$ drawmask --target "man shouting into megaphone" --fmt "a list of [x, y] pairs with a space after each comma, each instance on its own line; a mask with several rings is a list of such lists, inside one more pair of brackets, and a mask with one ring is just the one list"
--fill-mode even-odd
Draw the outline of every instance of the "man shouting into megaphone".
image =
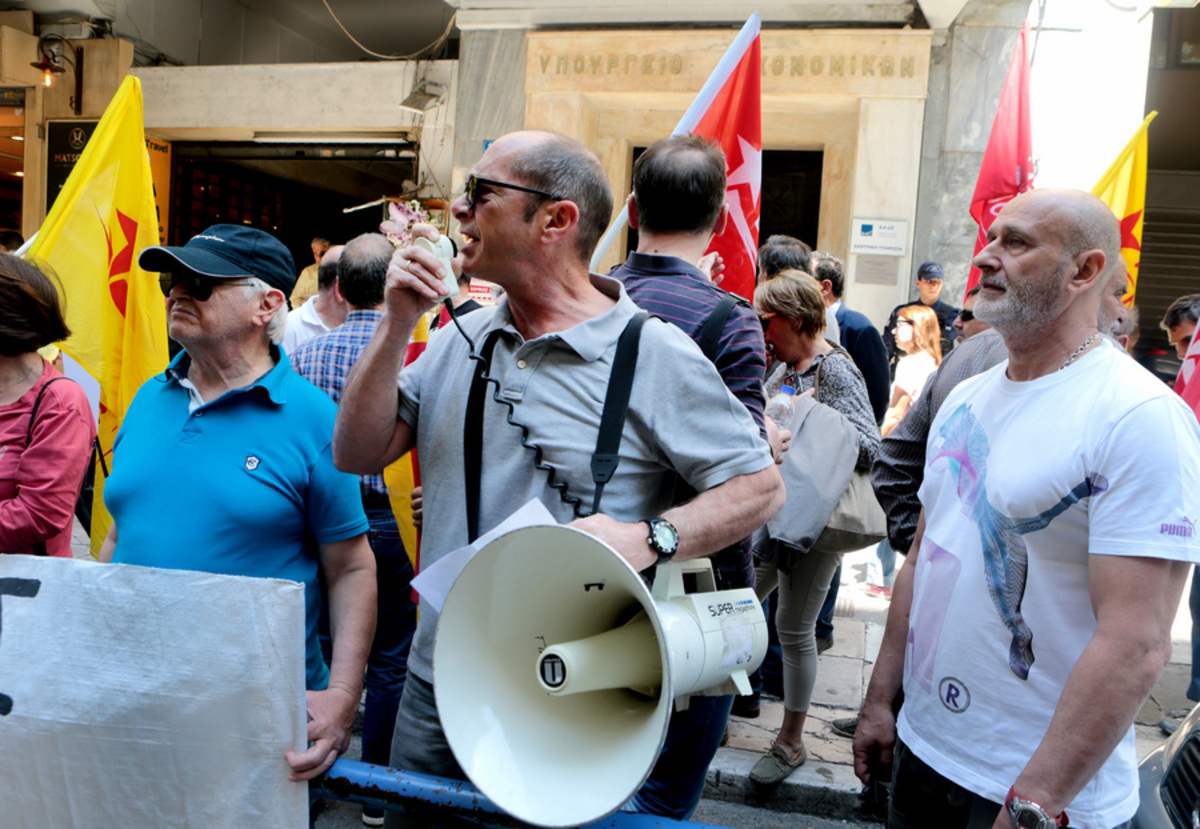
[[[447, 293], [446, 281], [456, 279], [431, 251], [415, 246], [396, 252], [388, 273], [386, 313], [345, 387], [335, 431], [334, 456], [340, 469], [371, 473], [418, 447], [424, 486], [423, 567], [490, 530], [532, 498], [538, 498], [560, 522], [570, 522], [603, 540], [640, 572], [664, 561], [705, 557], [744, 538], [780, 510], [785, 494], [771, 452], [744, 406], [727, 390], [715, 367], [685, 333], [652, 317], [642, 329], [616, 473], [604, 490], [600, 512], [588, 515], [594, 497], [591, 464], [618, 341], [638, 309], [617, 281], [589, 273], [588, 261], [612, 213], [613, 197], [598, 158], [575, 140], [546, 132], [517, 132], [492, 142], [451, 208], [466, 240], [453, 266], [506, 289], [501, 303], [438, 329], [420, 358], [401, 370], [404, 351], [421, 316]], [[661, 757], [628, 808], [686, 820], [700, 799], [707, 767], [719, 744], [733, 697], [694, 697], [687, 711], [674, 714]], [[440, 729], [433, 689], [432, 653], [438, 614], [423, 601], [393, 744], [393, 766], [459, 780], [465, 777]], [[700, 494], [684, 505], [672, 506], [672, 484], [678, 477]], [[414, 235], [435, 239], [436, 229], [417, 225]], [[476, 378], [479, 356], [490, 379]]]

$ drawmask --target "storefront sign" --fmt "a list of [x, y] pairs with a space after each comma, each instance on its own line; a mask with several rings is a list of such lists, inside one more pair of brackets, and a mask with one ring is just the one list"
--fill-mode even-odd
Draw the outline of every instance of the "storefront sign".
[[146, 136], [145, 140], [148, 152], [158, 221], [159, 238], [162, 244], [168, 244], [167, 229], [170, 224], [171, 145], [167, 142], [152, 138]]
[[47, 127], [47, 143], [46, 209], [48, 213], [83, 151], [99, 121], [49, 121]]
[[[647, 93], [694, 92], [703, 84], [733, 35], [715, 31], [663, 31], [653, 32], [598, 33], [531, 33], [528, 37], [527, 91], [559, 92], [578, 91]], [[914, 32], [793, 31], [767, 30], [762, 33], [761, 77], [763, 95], [816, 94], [891, 96], [925, 96], [928, 76], [929, 42], [925, 35]]]
[[[763, 76], [807, 76], [910, 78], [916, 75], [916, 58], [874, 54], [805, 54], [801, 52], [778, 52], [762, 56], [761, 71]], [[542, 54], [537, 57], [541, 73], [560, 75], [679, 75], [685, 68], [685, 55], [678, 53], [625, 54], [610, 52], [606, 54]]]

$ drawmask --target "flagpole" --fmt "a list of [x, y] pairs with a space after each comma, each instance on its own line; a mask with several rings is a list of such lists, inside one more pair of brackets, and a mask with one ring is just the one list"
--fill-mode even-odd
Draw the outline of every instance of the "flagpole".
[[26, 253], [32, 246], [36, 240], [39, 232], [35, 232], [32, 236], [21, 245], [12, 255], [22, 258], [24, 258]]
[[[761, 17], [756, 11], [748, 19], [726, 51], [685, 113], [670, 135], [686, 134], [693, 131], [740, 61], [742, 56], [761, 29]], [[588, 267], [594, 272], [628, 220], [628, 208], [626, 204], [602, 237]]]

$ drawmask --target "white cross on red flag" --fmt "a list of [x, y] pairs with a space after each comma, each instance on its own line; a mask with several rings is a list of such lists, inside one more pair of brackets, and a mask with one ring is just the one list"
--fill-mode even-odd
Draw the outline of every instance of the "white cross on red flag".
[[[994, 120], [970, 208], [970, 214], [978, 226], [975, 256], [987, 245], [987, 232], [1000, 210], [1017, 195], [1033, 189], [1034, 171], [1032, 147], [1029, 89], [1030, 63], [1027, 49], [1028, 29], [1028, 23], [1022, 29], [1012, 58]], [[966, 290], [973, 288], [979, 281], [980, 271], [972, 265]]]
[[714, 239], [708, 250], [720, 253], [725, 266], [721, 288], [751, 300], [754, 291], [761, 202], [762, 139], [761, 126], [761, 39], [759, 18], [755, 14], [743, 30], [740, 39], [746, 42], [738, 54], [732, 46], [717, 71], [730, 64], [722, 79], [715, 71], [709, 82], [717, 81], [720, 85], [715, 96], [691, 131], [720, 145], [726, 157], [727, 173], [727, 198], [730, 214], [724, 233]]

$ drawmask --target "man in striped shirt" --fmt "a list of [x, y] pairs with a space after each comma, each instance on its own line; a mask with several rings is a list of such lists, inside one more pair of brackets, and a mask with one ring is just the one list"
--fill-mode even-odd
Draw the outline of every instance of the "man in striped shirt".
[[[663, 138], [644, 151], [633, 167], [633, 193], [628, 199], [629, 225], [638, 231], [638, 249], [609, 275], [621, 281], [630, 298], [644, 310], [675, 325], [701, 344], [703, 328], [727, 294], [696, 266], [715, 235], [723, 231], [727, 219], [725, 157], [719, 147], [696, 135]], [[711, 353], [705, 353], [716, 366], [727, 388], [746, 407], [760, 429], [764, 430], [763, 380], [766, 364], [765, 347], [761, 324], [749, 304], [736, 297]], [[747, 542], [714, 554], [712, 561], [722, 588], [753, 585], [753, 571]]]
[[[679, 327], [699, 344], [717, 368], [727, 388], [747, 409], [762, 432], [764, 428], [763, 378], [766, 364], [762, 327], [750, 305], [738, 297], [732, 306], [721, 301], [730, 296], [696, 266], [716, 234], [722, 231], [727, 220], [725, 158], [721, 149], [699, 137], [690, 135], [664, 138], [645, 150], [633, 167], [633, 193], [628, 199], [629, 225], [638, 231], [637, 250], [609, 275], [621, 281], [630, 298], [644, 310]], [[639, 798], [670, 800], [680, 795], [659, 781], [686, 780], [693, 784], [692, 796], [698, 798], [707, 768], [717, 749], [733, 702], [733, 696], [692, 698], [688, 711], [674, 713], [663, 752]], [[753, 586], [753, 565], [748, 538], [710, 557], [721, 589]], [[677, 504], [694, 494], [680, 483], [675, 490]], [[774, 424], [767, 420], [772, 449], [779, 455]], [[710, 317], [719, 328], [704, 336]]]

